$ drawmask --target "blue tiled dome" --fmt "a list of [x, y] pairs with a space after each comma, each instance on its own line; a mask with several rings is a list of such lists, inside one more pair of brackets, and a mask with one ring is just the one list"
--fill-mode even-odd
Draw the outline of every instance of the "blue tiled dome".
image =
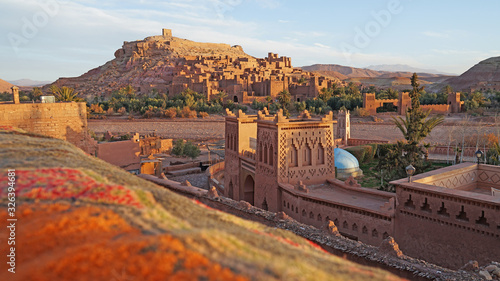
[[352, 154], [345, 150], [340, 148], [335, 148], [334, 151], [334, 155], [335, 167], [338, 169], [354, 169], [359, 168], [359, 163], [358, 161]]

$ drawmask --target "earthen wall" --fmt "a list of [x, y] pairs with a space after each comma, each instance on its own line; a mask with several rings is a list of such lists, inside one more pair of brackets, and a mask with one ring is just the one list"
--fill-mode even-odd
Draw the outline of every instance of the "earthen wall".
[[9, 104], [0, 104], [0, 125], [17, 127], [27, 131], [52, 137], [66, 140], [90, 154], [95, 154], [95, 142], [88, 135], [86, 104], [82, 102], [63, 102], [59, 103], [31, 103]]
[[282, 205], [281, 207], [284, 212], [297, 221], [320, 228], [324, 227], [325, 223], [330, 220], [334, 222], [340, 233], [349, 238], [373, 245], [379, 245], [383, 240], [389, 236], [393, 236], [394, 220], [390, 217], [347, 205], [329, 202], [308, 197], [307, 194], [299, 194], [299, 192], [283, 188], [281, 190]]
[[500, 207], [498, 203], [489, 202], [480, 198], [485, 196], [478, 195], [471, 198], [470, 193], [458, 190], [432, 189], [413, 189], [397, 186], [397, 195], [399, 203], [396, 209], [396, 219], [395, 238], [403, 252], [410, 256], [455, 269], [459, 268], [471, 260], [476, 260], [482, 265], [498, 258], [500, 250]]
[[139, 142], [132, 140], [127, 140], [125, 141], [107, 142], [99, 143], [98, 146], [96, 156], [101, 159], [109, 163], [124, 169], [127, 170], [135, 170], [140, 168], [140, 158], [141, 148]]

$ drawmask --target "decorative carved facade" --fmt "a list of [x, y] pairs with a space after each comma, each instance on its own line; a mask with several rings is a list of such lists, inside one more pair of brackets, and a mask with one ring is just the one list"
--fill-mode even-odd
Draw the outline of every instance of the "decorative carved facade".
[[[361, 187], [353, 178], [345, 182], [335, 179], [333, 119], [331, 113], [322, 118], [313, 118], [305, 111], [295, 119], [286, 119], [281, 112], [271, 115], [265, 109], [252, 117], [239, 111], [236, 115], [229, 113], [226, 120], [226, 152], [224, 189], [220, 193], [233, 199], [246, 201], [257, 207], [274, 212], [282, 212], [297, 221], [319, 227], [330, 221], [336, 225], [341, 235], [373, 245], [378, 246], [389, 236], [394, 237], [404, 254], [453, 268], [458, 268], [470, 260], [477, 260], [483, 263], [495, 259], [500, 249], [500, 200], [492, 195], [491, 186], [500, 190], [500, 168], [488, 165], [462, 164], [415, 176], [410, 184], [406, 178], [392, 183], [396, 186], [396, 194]], [[346, 115], [339, 114], [339, 122], [350, 120]], [[252, 152], [255, 157], [248, 157]], [[346, 123], [343, 130], [349, 127]]]

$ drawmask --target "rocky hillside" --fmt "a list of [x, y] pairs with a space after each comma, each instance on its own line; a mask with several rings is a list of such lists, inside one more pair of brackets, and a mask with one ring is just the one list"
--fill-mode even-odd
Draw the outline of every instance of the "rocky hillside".
[[[241, 46], [231, 46], [227, 44], [201, 43], [169, 36], [152, 36], [141, 40], [130, 42], [124, 42], [123, 46], [114, 53], [115, 58], [101, 66], [93, 69], [78, 77], [72, 78], [60, 78], [54, 84], [61, 86], [66, 86], [74, 88], [86, 96], [110, 92], [132, 84], [136, 89], [140, 89], [142, 85], [148, 88], [152, 85], [160, 85], [171, 84], [177, 77], [189, 74], [179, 72], [178, 66], [185, 64], [187, 60], [195, 60], [196, 56], [217, 57], [252, 58], [243, 51]], [[48, 84], [44, 89], [48, 89]]]
[[448, 84], [455, 90], [460, 91], [467, 91], [472, 89], [474, 90], [484, 88], [500, 88], [500, 57], [494, 57], [487, 59], [480, 62], [459, 76], [450, 78], [443, 83]]
[[14, 86], [14, 85], [8, 82], [1, 79], [0, 80], [0, 93], [7, 92], [11, 92], [11, 87]]
[[[313, 243], [290, 232], [249, 221], [209, 208], [197, 201], [186, 198], [85, 154], [74, 146], [64, 141], [27, 133], [14, 128], [0, 127], [0, 184], [4, 187], [9, 186], [8, 169], [15, 169], [15, 217], [22, 226], [15, 229], [15, 275], [9, 272], [10, 265], [4, 261], [0, 266], [0, 280], [234, 280], [400, 280], [400, 278], [382, 270], [359, 265], [328, 253]], [[0, 207], [7, 211], [8, 200], [7, 188], [1, 188]], [[0, 231], [0, 244], [6, 245], [10, 230], [4, 226]], [[0, 212], [0, 219], [6, 222], [8, 212]]]

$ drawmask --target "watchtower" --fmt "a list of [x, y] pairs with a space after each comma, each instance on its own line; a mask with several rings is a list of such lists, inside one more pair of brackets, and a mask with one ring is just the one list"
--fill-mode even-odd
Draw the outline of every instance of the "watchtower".
[[460, 93], [458, 92], [454, 93], [449, 93], [448, 95], [447, 102], [449, 106], [449, 112], [452, 113], [459, 113], [461, 110], [461, 100]]
[[350, 112], [347, 110], [340, 110], [338, 114], [337, 123], [337, 131], [336, 138], [341, 138], [342, 140], [342, 144], [346, 146], [348, 145], [348, 140], [350, 137]]
[[12, 86], [14, 87], [11, 87], [13, 98], [13, 102], [14, 104], [18, 104], [20, 103], [19, 94], [19, 88], [16, 86]]
[[172, 37], [172, 31], [171, 29], [167, 29], [163, 28], [162, 31], [162, 36], [167, 37]]
[[399, 115], [403, 115], [406, 113], [407, 109], [411, 107], [411, 99], [408, 92], [401, 92], [400, 94], [399, 92], [398, 107], [398, 113]]

